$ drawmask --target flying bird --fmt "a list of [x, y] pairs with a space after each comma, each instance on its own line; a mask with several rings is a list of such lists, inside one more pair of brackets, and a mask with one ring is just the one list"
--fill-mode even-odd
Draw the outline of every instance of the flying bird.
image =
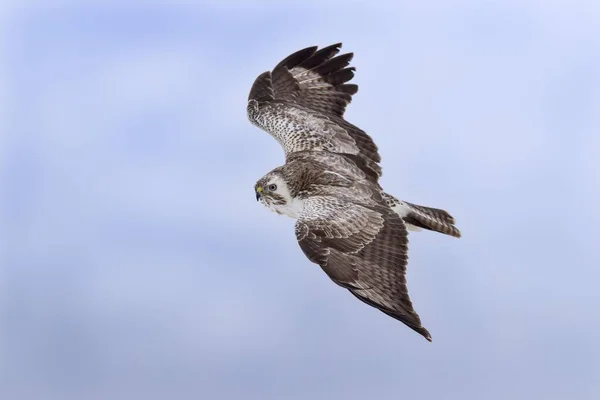
[[339, 43], [319, 49], [315, 46], [300, 50], [286, 57], [271, 70], [260, 74], [252, 85], [248, 98], [247, 115], [252, 123], [272, 136], [279, 142], [285, 152], [285, 164], [274, 169], [258, 180], [254, 188], [256, 199], [275, 213], [296, 219], [295, 234], [301, 249], [309, 260], [319, 265], [333, 281], [367, 304], [398, 320], [431, 341], [431, 335], [424, 327], [410, 300], [406, 284], [406, 270], [408, 259], [408, 231], [425, 229], [456, 237], [462, 236], [453, 218], [446, 210], [422, 206], [400, 200], [384, 191], [378, 182], [382, 172], [378, 147], [367, 133], [344, 119], [344, 112], [359, 87], [351, 82], [356, 68], [349, 66], [354, 53], [338, 54], [343, 46]]

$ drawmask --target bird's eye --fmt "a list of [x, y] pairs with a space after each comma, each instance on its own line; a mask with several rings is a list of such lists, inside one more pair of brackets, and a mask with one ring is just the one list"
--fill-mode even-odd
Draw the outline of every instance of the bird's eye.
[[271, 191], [273, 191], [277, 190], [277, 185], [273, 184], [271, 184], [268, 186], [268, 190]]

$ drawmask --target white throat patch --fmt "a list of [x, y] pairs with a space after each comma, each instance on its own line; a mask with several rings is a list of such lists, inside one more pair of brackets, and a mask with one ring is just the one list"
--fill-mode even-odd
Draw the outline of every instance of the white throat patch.
[[279, 176], [275, 176], [269, 180], [266, 186], [273, 184], [278, 185], [275, 193], [281, 196], [286, 200], [286, 204], [281, 205], [263, 201], [263, 204], [272, 211], [278, 214], [287, 216], [296, 219], [300, 216], [304, 208], [304, 200], [292, 197], [285, 181]]

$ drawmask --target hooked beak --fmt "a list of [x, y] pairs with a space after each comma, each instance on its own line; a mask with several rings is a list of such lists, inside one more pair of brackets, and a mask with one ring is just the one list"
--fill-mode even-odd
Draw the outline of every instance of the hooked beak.
[[262, 190], [263, 192], [262, 186], [261, 188], [260, 186], [255, 189], [256, 196], [256, 200], [259, 201], [261, 199], [262, 195]]

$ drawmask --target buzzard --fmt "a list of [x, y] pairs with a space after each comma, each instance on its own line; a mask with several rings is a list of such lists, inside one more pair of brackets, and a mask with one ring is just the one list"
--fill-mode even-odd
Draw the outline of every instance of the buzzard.
[[349, 66], [353, 53], [338, 55], [342, 45], [339, 43], [319, 49], [315, 46], [300, 50], [283, 59], [272, 70], [260, 74], [251, 87], [247, 107], [248, 118], [254, 125], [267, 132], [279, 142], [285, 153], [285, 164], [274, 169], [258, 180], [254, 188], [257, 199], [274, 212], [296, 219], [295, 234], [301, 249], [309, 260], [319, 265], [333, 281], [367, 304], [398, 320], [431, 341], [431, 335], [422, 325], [409, 297], [406, 284], [406, 269], [408, 258], [408, 230], [425, 229], [456, 237], [461, 236], [453, 217], [445, 210], [417, 205], [401, 200], [383, 191], [379, 183], [382, 172], [378, 147], [367, 133], [344, 119], [344, 111], [359, 87], [348, 82], [353, 78], [355, 69]]

